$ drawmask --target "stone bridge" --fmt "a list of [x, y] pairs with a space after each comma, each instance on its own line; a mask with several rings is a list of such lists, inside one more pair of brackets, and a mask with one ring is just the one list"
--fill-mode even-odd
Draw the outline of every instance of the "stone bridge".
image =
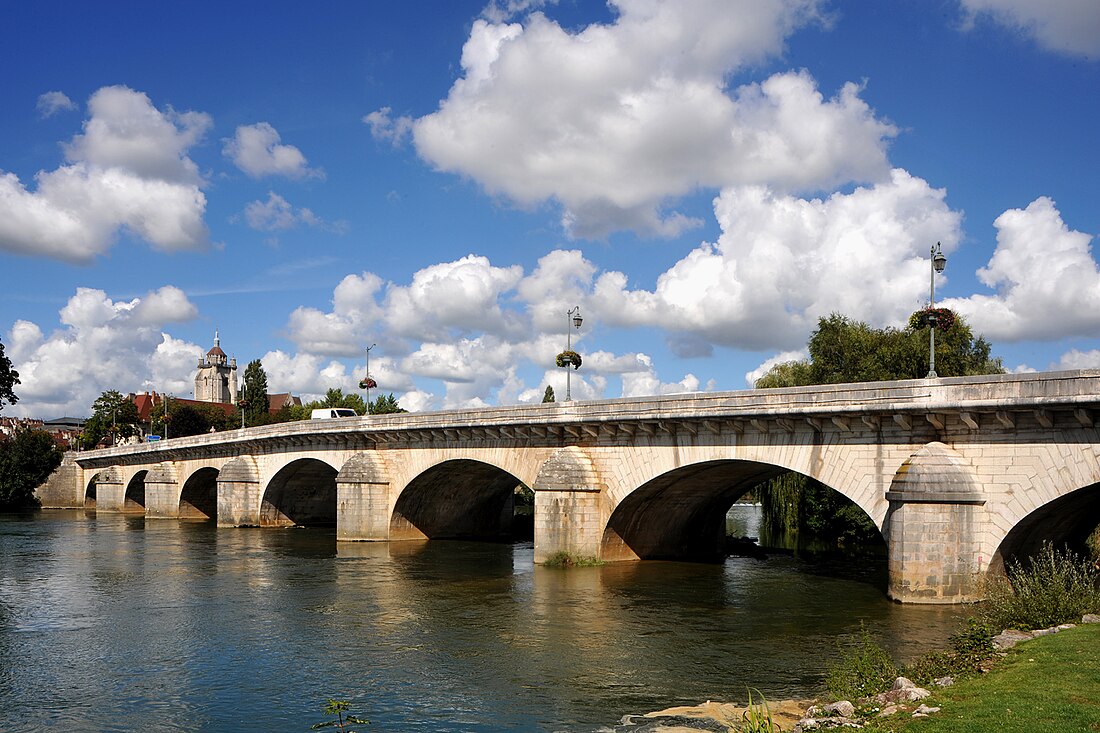
[[98, 512], [139, 512], [150, 518], [209, 518], [224, 526], [334, 525], [338, 541], [378, 541], [444, 538], [496, 539], [510, 535], [516, 486], [533, 488], [535, 561], [542, 562], [559, 552], [614, 561], [660, 558], [710, 559], [723, 553], [725, 515], [733, 502], [758, 483], [788, 471], [802, 472], [844, 495], [864, 510], [884, 535], [889, 555], [889, 595], [902, 602], [949, 603], [973, 599], [976, 577], [1011, 558], [1031, 554], [1045, 539], [1080, 546], [1100, 519], [1100, 370], [836, 385], [565, 403], [295, 422], [73, 454], [38, 492], [45, 507], [93, 507]]

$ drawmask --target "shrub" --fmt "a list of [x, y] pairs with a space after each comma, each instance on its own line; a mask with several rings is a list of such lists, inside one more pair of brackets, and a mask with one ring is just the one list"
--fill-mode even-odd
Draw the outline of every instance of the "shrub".
[[603, 565], [604, 562], [593, 556], [580, 556], [564, 551], [559, 551], [550, 556], [543, 564], [549, 567], [594, 567]]
[[940, 678], [947, 676], [955, 677], [981, 671], [984, 665], [992, 656], [995, 650], [992, 643], [993, 631], [989, 626], [971, 617], [964, 629], [948, 638], [952, 649], [929, 652], [905, 668], [905, 676], [920, 685], [927, 685]]
[[856, 700], [890, 688], [897, 676], [898, 670], [889, 653], [875, 642], [861, 622], [860, 633], [847, 649], [840, 645], [839, 660], [828, 669], [826, 677], [827, 689], [834, 699]]
[[981, 620], [994, 629], [1016, 628], [1025, 630], [1051, 627], [1062, 623], [1079, 621], [1083, 614], [1100, 611], [1100, 571], [1087, 560], [1066, 549], [1058, 549], [1049, 543], [1045, 543], [1039, 553], [1025, 562], [1014, 561], [1007, 567], [1007, 577], [999, 576], [989, 579], [985, 587], [987, 600], [981, 612]]

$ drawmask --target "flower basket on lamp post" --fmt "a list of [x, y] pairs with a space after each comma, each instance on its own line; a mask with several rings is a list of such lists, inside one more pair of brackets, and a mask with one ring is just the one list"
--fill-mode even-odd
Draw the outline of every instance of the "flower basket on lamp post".
[[359, 381], [359, 389], [366, 390], [378, 388], [376, 381], [368, 376], [363, 379]]
[[558, 354], [556, 358], [556, 365], [559, 367], [564, 367], [573, 366], [574, 370], [579, 369], [582, 364], [581, 356], [576, 352], [571, 350], [567, 350]]
[[947, 308], [924, 308], [913, 313], [910, 317], [908, 325], [911, 329], [916, 330], [931, 326], [941, 331], [949, 330], [953, 326], [956, 321], [956, 316], [954, 312]]

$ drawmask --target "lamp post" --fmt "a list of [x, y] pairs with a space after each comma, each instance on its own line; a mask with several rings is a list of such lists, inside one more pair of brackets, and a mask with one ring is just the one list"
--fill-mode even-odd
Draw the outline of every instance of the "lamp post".
[[369, 360], [370, 351], [377, 345], [373, 344], [366, 348], [366, 378], [367, 382], [366, 393], [366, 401], [367, 415], [370, 415], [370, 390], [369, 381], [370, 379]]
[[165, 440], [167, 441], [169, 437], [169, 404], [171, 395], [169, 393], [165, 393], [164, 406], [164, 424]]
[[[569, 329], [570, 322], [578, 331], [583, 321], [578, 305], [575, 307], [567, 312], [567, 347], [566, 351], [571, 351], [571, 332]], [[567, 389], [565, 401], [571, 401], [571, 377], [568, 363], [565, 368], [567, 376]]]
[[930, 329], [929, 371], [926, 378], [937, 378], [938, 375], [935, 370], [935, 332], [936, 328], [935, 299], [935, 275], [944, 271], [947, 259], [942, 253], [940, 243], [938, 242], [930, 249], [930, 295], [929, 316], [928, 320]]

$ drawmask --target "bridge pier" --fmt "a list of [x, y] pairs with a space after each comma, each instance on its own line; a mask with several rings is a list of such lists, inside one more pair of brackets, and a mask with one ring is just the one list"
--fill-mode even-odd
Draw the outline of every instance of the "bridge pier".
[[113, 512], [120, 513], [124, 511], [125, 505], [125, 496], [126, 484], [116, 470], [109, 470], [101, 473], [96, 479], [96, 512]]
[[170, 463], [162, 463], [148, 473], [145, 479], [145, 494], [146, 518], [177, 518], [179, 514], [179, 496], [180, 492], [175, 471]]
[[942, 443], [934, 442], [921, 448], [899, 468], [886, 497], [890, 504], [884, 527], [888, 548], [889, 585], [888, 594], [894, 600], [905, 603], [946, 604], [980, 600], [978, 582], [982, 569], [979, 540], [981, 519], [985, 500], [966, 458]]
[[544, 563], [557, 553], [567, 553], [575, 557], [600, 558], [604, 529], [609, 515], [603, 496], [604, 484], [600, 482], [591, 459], [583, 449], [568, 446], [557, 451], [545, 461], [532, 488], [535, 494], [534, 523], [534, 563]]
[[373, 541], [390, 539], [390, 519], [391, 509], [390, 484], [386, 465], [383, 459], [373, 452], [357, 454], [346, 462], [339, 473], [336, 480], [337, 500], [337, 539], [344, 541]]
[[225, 464], [217, 478], [217, 526], [259, 526], [262, 486], [253, 459], [241, 456]]

